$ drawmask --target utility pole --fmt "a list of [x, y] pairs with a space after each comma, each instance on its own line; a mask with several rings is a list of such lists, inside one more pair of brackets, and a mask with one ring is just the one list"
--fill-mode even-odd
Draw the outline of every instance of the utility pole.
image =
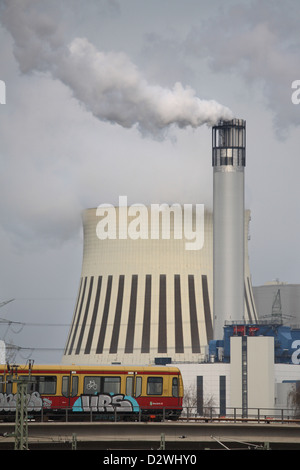
[[23, 379], [16, 379], [17, 387], [16, 405], [15, 428], [15, 450], [28, 450], [28, 424], [27, 405], [26, 401], [27, 391], [27, 381]]
[[77, 450], [77, 437], [75, 433], [73, 433], [72, 436], [72, 450]]
[[15, 427], [15, 433], [11, 435], [15, 437], [15, 450], [28, 450], [28, 425], [27, 402], [27, 385], [30, 379], [32, 365], [31, 361], [29, 362], [28, 375], [26, 376], [18, 376], [18, 366], [13, 366], [8, 368], [12, 371], [12, 382], [17, 383], [16, 404]]

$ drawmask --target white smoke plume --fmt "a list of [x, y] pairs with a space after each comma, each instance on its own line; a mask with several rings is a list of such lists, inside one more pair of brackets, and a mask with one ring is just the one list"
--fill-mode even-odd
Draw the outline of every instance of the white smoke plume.
[[204, 124], [212, 125], [221, 119], [229, 119], [233, 117], [229, 109], [213, 100], [202, 100], [197, 97], [194, 90], [179, 83], [175, 84], [172, 90], [160, 86], [150, 85], [135, 66], [125, 54], [112, 52], [106, 53], [100, 51], [85, 38], [74, 38], [69, 45], [65, 45], [62, 30], [45, 12], [38, 9], [36, 0], [2, 0], [1, 21], [14, 38], [14, 53], [22, 72], [27, 73], [35, 71], [51, 73], [54, 78], [60, 80], [70, 88], [77, 99], [95, 116], [101, 120], [116, 123], [126, 128], [137, 126], [142, 133], [158, 137], [163, 130], [174, 124], [181, 128], [189, 126], [195, 128]]

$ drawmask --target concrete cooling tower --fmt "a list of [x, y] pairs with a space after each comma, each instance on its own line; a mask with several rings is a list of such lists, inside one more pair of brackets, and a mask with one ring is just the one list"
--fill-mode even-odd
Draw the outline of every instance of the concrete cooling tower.
[[[171, 206], [151, 207], [135, 206], [103, 207], [85, 210], [83, 216], [84, 243], [82, 269], [77, 304], [62, 360], [62, 364], [109, 364], [113, 363], [132, 364], [144, 364], [167, 361], [199, 362], [205, 358], [208, 343], [213, 337], [213, 214], [201, 205]], [[245, 320], [256, 320], [249, 269], [247, 248], [249, 212], [246, 212], [244, 231], [245, 253], [245, 275], [243, 279]]]

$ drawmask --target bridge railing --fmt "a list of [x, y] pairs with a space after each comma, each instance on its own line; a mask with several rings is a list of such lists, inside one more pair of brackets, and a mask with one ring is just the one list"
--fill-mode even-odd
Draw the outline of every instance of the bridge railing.
[[183, 410], [180, 419], [187, 421], [193, 421], [216, 422], [220, 421], [227, 422], [246, 422], [269, 423], [276, 422], [287, 423], [291, 422], [300, 424], [300, 414], [293, 409], [283, 408], [249, 408], [245, 409], [241, 408], [230, 407], [220, 410], [220, 407], [203, 407], [200, 414], [196, 407], [183, 407]]
[[[116, 405], [113, 410], [106, 414], [92, 408], [87, 412], [83, 413], [79, 411], [74, 413], [74, 409], [66, 407], [56, 410], [41, 408], [28, 410], [28, 420], [44, 421], [48, 420], [73, 421], [119, 421], [120, 419], [128, 421], [144, 421], [145, 417], [149, 421], [160, 421], [179, 420], [185, 422], [244, 422], [267, 423], [293, 423], [300, 424], [300, 415], [294, 409], [280, 408], [247, 408], [246, 410], [241, 408], [223, 408], [208, 406], [210, 407], [202, 407], [200, 413], [196, 406], [184, 406], [180, 416], [167, 407], [161, 409], [158, 414], [157, 411], [149, 409], [145, 411], [140, 409], [134, 413], [129, 413], [121, 412]], [[14, 421], [15, 415], [15, 405], [7, 405], [4, 410], [0, 410], [0, 421]]]

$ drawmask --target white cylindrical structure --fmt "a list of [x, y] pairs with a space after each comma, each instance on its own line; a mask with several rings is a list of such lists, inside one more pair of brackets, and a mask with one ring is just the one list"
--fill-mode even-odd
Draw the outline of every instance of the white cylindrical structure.
[[246, 125], [244, 120], [235, 119], [230, 121], [223, 121], [213, 128], [213, 140], [212, 144], [213, 160], [213, 266], [214, 273], [213, 278], [214, 295], [213, 300], [214, 322], [214, 339], [223, 339], [223, 329], [225, 322], [239, 322], [245, 320], [244, 310], [245, 288], [245, 237], [244, 178], [245, 156], [245, 133]]
[[[212, 214], [205, 211], [199, 218], [199, 226], [198, 241], [191, 239], [186, 230], [168, 230], [168, 218], [172, 208], [164, 206], [158, 227], [153, 219], [150, 207], [108, 207], [109, 218], [105, 221], [110, 223], [111, 232], [106, 238], [99, 224], [105, 219], [97, 216], [97, 209], [89, 209], [83, 212], [84, 246], [82, 272], [78, 301], [63, 359], [63, 363], [90, 364], [120, 362], [124, 364], [148, 364], [160, 360], [182, 361], [188, 360], [197, 362], [204, 357], [209, 340], [213, 338], [211, 309], [212, 305]], [[148, 231], [138, 226], [142, 220], [141, 216], [137, 219], [129, 215], [137, 210], [143, 215], [143, 220], [149, 222]], [[176, 205], [178, 211], [182, 216], [182, 228], [189, 212], [182, 206]], [[167, 223], [163, 226], [164, 218]]]

